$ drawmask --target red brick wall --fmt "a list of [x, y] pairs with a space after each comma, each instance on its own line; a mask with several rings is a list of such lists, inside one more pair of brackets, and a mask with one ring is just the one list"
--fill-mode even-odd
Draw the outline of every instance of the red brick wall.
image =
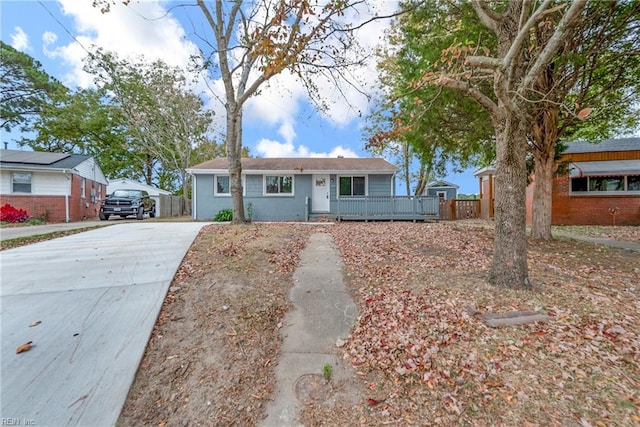
[[[30, 217], [36, 218], [46, 216], [48, 222], [66, 222], [66, 217], [65, 196], [16, 195], [2, 195], [0, 205], [8, 203], [16, 208], [25, 210]], [[85, 183], [85, 194], [83, 199], [81, 192], [81, 177], [73, 174], [71, 186], [71, 194], [68, 198], [69, 206], [69, 217], [70, 221], [78, 221], [86, 219], [97, 219], [100, 205], [100, 201], [97, 197], [98, 193], [98, 188], [101, 184], [88, 180]], [[94, 203], [92, 203], [91, 196], [91, 191], [92, 185], [95, 190], [96, 198]], [[106, 186], [102, 185], [102, 197], [105, 197], [106, 191]]]
[[62, 222], [66, 221], [65, 206], [65, 196], [55, 196], [3, 195], [0, 202], [3, 206], [7, 203], [18, 209], [24, 209], [30, 217], [36, 218], [46, 216], [49, 222]]
[[[582, 195], [569, 195], [570, 178], [566, 176], [554, 178], [553, 193], [552, 224], [557, 225], [614, 225], [614, 220], [616, 225], [640, 225], [640, 196], [636, 195], [612, 196]], [[617, 210], [615, 217], [609, 210]]]

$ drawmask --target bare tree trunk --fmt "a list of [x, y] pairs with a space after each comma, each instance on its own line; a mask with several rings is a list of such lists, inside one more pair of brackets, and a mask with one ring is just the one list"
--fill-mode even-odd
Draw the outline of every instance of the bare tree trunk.
[[410, 186], [411, 177], [410, 172], [410, 154], [409, 145], [405, 140], [402, 147], [403, 165], [405, 178], [406, 190], [406, 194], [407, 196], [411, 195]]
[[[549, 103], [542, 103], [537, 106], [538, 110], [532, 128], [533, 144], [531, 150], [535, 161], [534, 168], [534, 179], [535, 183], [532, 204], [532, 226], [531, 235], [532, 239], [548, 240], [552, 239], [551, 228], [553, 176], [556, 170], [555, 161], [555, 150], [558, 139], [559, 125], [559, 106]], [[547, 91], [552, 84], [552, 75], [544, 74], [538, 79], [541, 89]]]
[[188, 177], [184, 171], [184, 168], [181, 175], [182, 183], [183, 202], [184, 202], [182, 215], [190, 215], [191, 211], [191, 206], [189, 196], [189, 191], [190, 185]]
[[242, 181], [241, 177], [242, 175], [241, 155], [242, 151], [242, 112], [237, 113], [234, 109], [243, 107], [234, 104], [227, 104], [227, 154], [229, 163], [230, 185], [230, 189], [232, 200], [233, 223], [237, 224], [246, 222], [244, 214], [244, 207]]
[[144, 164], [145, 172], [145, 180], [147, 185], [152, 185], [153, 167], [153, 159], [151, 155], [152, 154], [147, 154], [145, 160], [145, 166]]
[[552, 239], [551, 228], [553, 174], [555, 169], [553, 149], [551, 153], [543, 156], [535, 156], [534, 176], [535, 182], [532, 207], [532, 222], [531, 235], [532, 239], [548, 240]]
[[494, 250], [493, 261], [489, 275], [489, 281], [496, 285], [512, 288], [519, 288], [530, 289], [531, 285], [528, 276], [526, 228], [526, 208], [525, 204], [527, 175], [526, 168], [526, 143], [527, 127], [525, 122], [512, 114], [506, 118], [504, 126], [500, 129], [496, 128], [497, 157], [496, 164], [495, 227]]

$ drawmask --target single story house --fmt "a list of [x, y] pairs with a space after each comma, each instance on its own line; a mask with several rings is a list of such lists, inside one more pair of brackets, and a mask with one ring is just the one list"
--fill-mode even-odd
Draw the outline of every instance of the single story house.
[[97, 219], [101, 200], [106, 195], [107, 180], [99, 166], [93, 157], [86, 155], [4, 149], [0, 151], [0, 192], [1, 204], [9, 204], [19, 209], [23, 209], [32, 217], [42, 217], [51, 222], [65, 222], [89, 219]]
[[125, 178], [109, 180], [107, 187], [107, 194], [113, 193], [113, 191], [121, 189], [146, 190], [150, 197], [156, 201], [156, 217], [160, 217], [163, 210], [162, 201], [165, 200], [171, 201], [167, 198], [159, 197], [162, 195], [167, 196], [171, 196], [171, 192], [162, 189]]
[[423, 195], [428, 196], [435, 196], [441, 199], [446, 200], [451, 200], [457, 198], [457, 192], [460, 186], [443, 180], [439, 180], [428, 184], [424, 191]]
[[[395, 175], [399, 169], [385, 160], [378, 158], [242, 158], [242, 178], [246, 215], [253, 220], [264, 221], [302, 221], [319, 217], [345, 218], [348, 212], [347, 200], [360, 204], [357, 208], [362, 212], [371, 207], [380, 208], [381, 204], [393, 205], [401, 202], [395, 200]], [[193, 218], [199, 220], [211, 220], [220, 210], [232, 208], [227, 158], [216, 158], [187, 169], [193, 180], [192, 209]], [[382, 220], [382, 211], [376, 211]]]
[[[606, 139], [598, 143], [592, 143], [585, 141], [579, 141], [568, 143], [558, 162], [568, 164], [568, 173], [559, 175], [554, 178], [552, 192], [552, 225], [640, 225], [640, 138]], [[494, 183], [495, 167], [479, 169], [475, 174], [480, 180], [481, 204], [481, 218], [493, 218]], [[535, 176], [527, 189], [527, 223], [531, 224], [533, 195]]]

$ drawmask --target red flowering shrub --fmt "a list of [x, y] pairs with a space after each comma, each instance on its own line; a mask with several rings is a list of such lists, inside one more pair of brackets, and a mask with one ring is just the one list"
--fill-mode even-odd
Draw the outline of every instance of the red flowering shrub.
[[7, 203], [0, 208], [0, 222], [16, 223], [21, 222], [25, 222], [29, 217], [26, 211], [22, 209], [17, 209]]

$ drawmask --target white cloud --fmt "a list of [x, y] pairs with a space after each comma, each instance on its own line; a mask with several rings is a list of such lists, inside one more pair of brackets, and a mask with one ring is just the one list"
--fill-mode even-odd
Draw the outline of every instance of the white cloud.
[[15, 49], [19, 51], [24, 52], [30, 50], [30, 46], [28, 36], [21, 27], [18, 26], [14, 28], [14, 32], [11, 36], [11, 46]]
[[296, 135], [296, 133], [294, 129], [293, 124], [289, 122], [284, 122], [280, 127], [278, 133], [284, 138], [287, 143], [291, 143], [294, 139]]
[[[75, 40], [66, 45], [56, 45], [57, 41], [50, 32], [44, 34], [45, 52], [48, 56], [61, 59], [69, 65], [72, 70], [61, 79], [68, 85], [85, 87], [91, 84], [92, 79], [83, 70], [83, 60], [87, 54], [85, 50], [91, 50], [95, 46], [118, 53], [120, 58], [137, 58], [143, 55], [150, 61], [160, 59], [171, 66], [188, 67], [190, 56], [198, 52], [194, 43], [185, 40], [185, 31], [178, 21], [170, 15], [165, 16], [166, 10], [156, 1], [132, 2], [127, 7], [117, 3], [113, 5], [110, 12], [103, 14], [88, 1], [60, 0], [62, 13], [72, 18], [77, 34]], [[162, 20], [154, 20], [162, 16]]]
[[340, 145], [335, 147], [329, 152], [314, 152], [304, 145], [300, 145], [296, 148], [292, 142], [286, 142], [282, 143], [277, 141], [266, 139], [261, 139], [255, 147], [257, 154], [263, 157], [336, 157], [340, 156], [347, 157], [359, 157], [352, 149], [345, 148]]

